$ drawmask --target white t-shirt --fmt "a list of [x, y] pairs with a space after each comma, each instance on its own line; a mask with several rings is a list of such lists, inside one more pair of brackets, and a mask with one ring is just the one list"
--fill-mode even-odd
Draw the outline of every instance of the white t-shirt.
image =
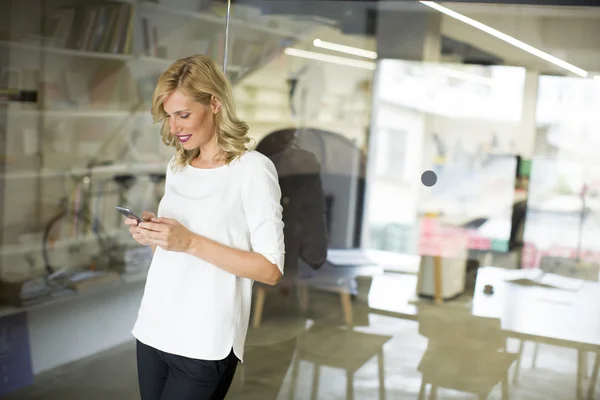
[[[250, 313], [253, 281], [232, 274], [187, 253], [167, 251], [157, 247], [151, 263], [138, 317], [132, 332], [140, 342], [165, 352], [196, 359], [217, 360], [225, 358], [232, 349], [238, 358], [242, 360]], [[228, 165], [212, 169], [200, 169], [190, 166], [174, 172], [169, 165], [166, 175], [165, 192], [158, 209], [158, 217], [174, 218], [193, 232], [231, 247], [260, 253], [283, 271], [284, 259], [284, 247], [281, 196], [276, 169], [268, 158], [255, 151], [248, 151]]]

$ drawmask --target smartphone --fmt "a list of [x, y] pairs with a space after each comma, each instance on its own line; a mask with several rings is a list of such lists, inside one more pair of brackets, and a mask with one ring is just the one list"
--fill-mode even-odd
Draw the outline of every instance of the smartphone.
[[143, 219], [135, 214], [131, 209], [124, 207], [119, 206], [115, 206], [116, 210], [128, 218], [134, 219], [138, 221], [138, 223], [143, 222]]

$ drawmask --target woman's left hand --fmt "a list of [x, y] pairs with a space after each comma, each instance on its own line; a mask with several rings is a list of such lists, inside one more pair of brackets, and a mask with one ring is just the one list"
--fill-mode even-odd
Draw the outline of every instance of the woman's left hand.
[[194, 234], [175, 219], [165, 218], [153, 218], [148, 222], [141, 222], [138, 226], [142, 228], [141, 232], [149, 243], [160, 247], [165, 250], [179, 252], [185, 252], [190, 248]]

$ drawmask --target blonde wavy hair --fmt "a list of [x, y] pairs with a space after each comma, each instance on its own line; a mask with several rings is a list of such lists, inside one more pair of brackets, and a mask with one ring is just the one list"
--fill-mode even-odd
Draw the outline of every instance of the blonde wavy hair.
[[165, 112], [163, 108], [163, 103], [167, 96], [177, 89], [181, 90], [198, 102], [204, 105], [210, 105], [212, 96], [221, 102], [222, 106], [220, 111], [215, 116], [217, 142], [224, 155], [224, 159], [227, 165], [247, 151], [246, 145], [251, 141], [247, 134], [249, 128], [247, 124], [239, 119], [236, 115], [231, 86], [225, 75], [211, 59], [204, 55], [194, 55], [177, 60], [162, 73], [158, 80], [153, 95], [151, 113], [155, 123], [162, 122], [161, 134], [163, 143], [176, 148], [176, 154], [173, 161], [174, 167], [180, 169], [189, 164], [200, 155], [200, 149], [185, 150], [180, 142], [171, 134]]

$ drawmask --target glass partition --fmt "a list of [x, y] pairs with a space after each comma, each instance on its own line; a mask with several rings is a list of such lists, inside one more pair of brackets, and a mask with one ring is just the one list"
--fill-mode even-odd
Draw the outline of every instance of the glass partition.
[[[156, 212], [165, 192], [167, 165], [174, 149], [165, 145], [149, 111], [158, 76], [178, 58], [206, 54], [221, 67], [232, 85], [236, 114], [249, 125], [249, 149], [268, 158], [277, 171], [286, 251], [283, 276], [275, 286], [254, 281], [234, 302], [248, 301], [249, 310], [231, 324], [245, 328], [244, 363], [239, 363], [226, 399], [341, 398], [502, 398], [555, 400], [599, 397], [600, 308], [598, 224], [598, 131], [600, 99], [600, 7], [454, 2], [279, 0], [235, 0], [209, 0], [8, 0], [0, 4], [0, 318], [0, 396], [7, 399], [104, 398], [139, 398], [136, 345], [131, 332], [152, 268], [153, 250], [135, 243], [114, 206]], [[244, 286], [249, 282], [238, 275], [230, 280]]]
[[542, 257], [559, 257], [596, 263], [599, 261], [596, 241], [598, 226], [597, 194], [598, 166], [596, 155], [599, 144], [593, 133], [598, 130], [599, 122], [595, 110], [600, 99], [600, 84], [598, 80], [588, 80], [566, 77], [542, 76], [539, 80], [538, 101], [536, 117], [537, 130], [530, 186], [530, 194], [525, 229], [525, 249], [523, 268], [539, 267]]
[[[368, 190], [366, 196], [364, 243], [366, 247], [420, 254], [442, 244], [444, 233], [439, 232], [440, 216], [448, 225], [458, 228], [469, 236], [468, 249], [507, 251], [509, 246], [512, 207], [515, 195], [516, 155], [526, 150], [527, 138], [523, 134], [520, 121], [523, 105], [525, 69], [517, 67], [490, 67], [410, 62], [399, 60], [380, 60], [373, 93], [374, 107], [372, 126], [373, 138], [370, 148]], [[392, 228], [403, 232], [403, 236], [391, 241], [387, 239]], [[424, 181], [424, 171], [431, 171], [434, 177], [431, 185]]]

